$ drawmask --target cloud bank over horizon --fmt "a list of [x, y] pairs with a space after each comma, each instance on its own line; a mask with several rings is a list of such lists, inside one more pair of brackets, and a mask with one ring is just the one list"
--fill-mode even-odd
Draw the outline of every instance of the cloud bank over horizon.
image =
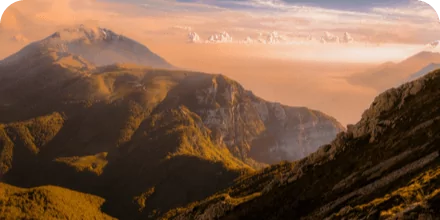
[[[178, 14], [186, 18], [180, 22], [182, 26], [193, 26], [192, 30], [202, 36], [211, 32], [219, 32], [212, 27], [218, 27], [239, 39], [243, 39], [261, 32], [276, 32], [288, 36], [313, 36], [320, 38], [326, 31], [340, 36], [347, 32], [359, 41], [378, 43], [425, 43], [440, 39], [440, 24], [434, 10], [428, 4], [415, 0], [400, 0], [374, 1], [354, 0], [347, 1], [341, 0], [257, 0], [155, 0], [139, 1], [133, 0], [126, 3], [140, 6], [155, 13], [172, 14]], [[99, 0], [103, 1], [118, 2], [118, 0]]]

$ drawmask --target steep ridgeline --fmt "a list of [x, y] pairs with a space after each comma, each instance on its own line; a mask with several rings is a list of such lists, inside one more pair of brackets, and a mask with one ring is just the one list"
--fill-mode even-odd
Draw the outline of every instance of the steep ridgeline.
[[364, 114], [360, 122], [349, 127], [347, 131], [340, 133], [331, 144], [322, 146], [317, 152], [295, 163], [285, 163], [266, 168], [258, 173], [242, 178], [232, 187], [222, 191], [200, 202], [193, 203], [187, 207], [173, 210], [164, 215], [162, 219], [436, 219], [440, 213], [440, 71], [434, 71], [426, 76], [397, 88], [389, 90], [377, 97], [371, 106]]
[[[155, 217], [169, 210], [204, 198], [231, 185], [240, 174], [252, 172], [257, 168], [281, 161], [299, 159], [316, 150], [318, 146], [330, 142], [343, 128], [336, 120], [322, 113], [304, 108], [289, 107], [265, 101], [242, 88], [238, 83], [224, 76], [182, 71], [159, 69], [126, 64], [116, 64], [98, 67], [85, 56], [71, 53], [71, 45], [60, 51], [50, 43], [45, 45], [40, 42], [32, 44], [16, 54], [0, 62], [0, 180], [21, 187], [31, 187], [45, 185], [56, 185], [102, 197], [106, 200], [102, 207], [104, 212], [118, 218], [130, 219]], [[81, 45], [94, 45], [95, 35], [86, 32], [88, 38], [79, 41]], [[60, 37], [65, 40], [62, 33], [49, 37], [49, 42]]]

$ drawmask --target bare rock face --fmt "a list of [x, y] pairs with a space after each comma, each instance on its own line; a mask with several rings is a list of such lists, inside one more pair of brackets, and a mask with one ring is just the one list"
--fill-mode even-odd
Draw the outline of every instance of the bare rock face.
[[[285, 160], [291, 161], [300, 159], [317, 150], [320, 146], [328, 143], [340, 132], [344, 130], [343, 126], [333, 118], [320, 112], [303, 107], [291, 107], [266, 101], [245, 90], [242, 86], [222, 75], [208, 76], [200, 86], [187, 95], [196, 97], [190, 108], [201, 116], [205, 124], [213, 133], [213, 137], [220, 145], [224, 145], [237, 157], [244, 161], [251, 159], [261, 163], [266, 163], [270, 164]], [[192, 98], [182, 98], [187, 100]]]
[[430, 80], [430, 76], [423, 78], [419, 79], [410, 83], [405, 84], [397, 88], [392, 88], [378, 96], [374, 101], [369, 109], [365, 111], [360, 122], [353, 126], [348, 129], [348, 132], [355, 137], [360, 137], [366, 135], [371, 135], [370, 141], [373, 142], [378, 134], [382, 133], [385, 127], [391, 127], [395, 126], [397, 120], [405, 120], [402, 118], [385, 118], [394, 111], [398, 111], [402, 109], [405, 105], [406, 100], [411, 97], [416, 95], [425, 88], [426, 82]]

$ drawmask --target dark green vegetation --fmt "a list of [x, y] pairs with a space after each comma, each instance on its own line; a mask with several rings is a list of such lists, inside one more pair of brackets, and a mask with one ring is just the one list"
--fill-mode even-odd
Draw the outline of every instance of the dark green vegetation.
[[[35, 43], [12, 56], [0, 62], [0, 181], [20, 187], [30, 188], [49, 185], [54, 185], [102, 197], [105, 203], [92, 206], [111, 216], [124, 219], [156, 218], [168, 211], [202, 199], [231, 186], [237, 178], [255, 172], [259, 168], [287, 159], [299, 159], [314, 151], [321, 145], [333, 139], [343, 128], [335, 119], [320, 112], [305, 108], [285, 106], [260, 99], [234, 81], [224, 76], [183, 71], [158, 69], [127, 64], [118, 64], [98, 67], [82, 57], [52, 46], [52, 42], [73, 43], [63, 41], [62, 34], [57, 33], [44, 41]], [[76, 44], [96, 46], [105, 43], [100, 39], [81, 38]], [[29, 199], [25, 202], [45, 200], [56, 199], [49, 194]], [[28, 207], [21, 215], [27, 218], [35, 218], [35, 212]]]
[[168, 219], [438, 219], [440, 213], [440, 69], [420, 79], [396, 88], [391, 89], [377, 97], [371, 106], [364, 114], [360, 122], [355, 125], [349, 126], [347, 131], [340, 133], [332, 143], [321, 147], [317, 152], [293, 164], [286, 163], [267, 168], [261, 172], [242, 179], [234, 186], [204, 200], [192, 204], [184, 208], [174, 209], [161, 218]]

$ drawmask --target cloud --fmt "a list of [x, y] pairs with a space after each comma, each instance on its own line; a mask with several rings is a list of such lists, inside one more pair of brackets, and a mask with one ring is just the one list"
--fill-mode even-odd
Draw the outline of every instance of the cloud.
[[211, 35], [206, 42], [207, 43], [231, 43], [233, 42], [233, 38], [225, 31], [223, 31], [223, 32]]
[[437, 41], [434, 41], [428, 44], [427, 46], [431, 47], [432, 48], [437, 48], [440, 44], [440, 40], [435, 40]]
[[265, 44], [273, 44], [284, 43], [288, 41], [285, 36], [281, 35], [276, 31], [273, 31], [269, 33], [265, 35], [266, 34], [259, 33], [258, 42]]
[[324, 43], [339, 43], [340, 41], [339, 37], [332, 34], [328, 32], [325, 32], [324, 36], [321, 37], [321, 42]]
[[341, 40], [342, 43], [353, 43], [355, 41], [353, 37], [352, 37], [350, 33], [346, 32], [345, 31], [343, 38]]
[[248, 36], [243, 40], [238, 43], [245, 44], [253, 44], [255, 41], [249, 36]]
[[195, 32], [190, 32], [188, 35], [188, 42], [193, 43], [198, 43], [202, 42], [200, 36]]
[[186, 31], [191, 31], [192, 29], [192, 27], [188, 26], [181, 26], [177, 25], [172, 27], [174, 29]]

